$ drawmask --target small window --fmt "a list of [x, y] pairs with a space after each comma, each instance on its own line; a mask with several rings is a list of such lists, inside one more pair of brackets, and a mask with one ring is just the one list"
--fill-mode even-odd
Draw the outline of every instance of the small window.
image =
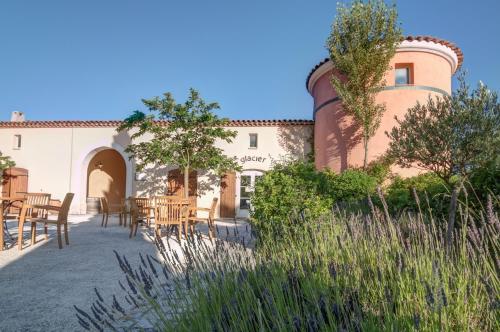
[[395, 85], [408, 85], [413, 84], [413, 65], [411, 64], [396, 64], [395, 69]]
[[13, 146], [14, 149], [20, 149], [21, 147], [22, 142], [21, 135], [14, 135], [14, 139]]
[[249, 147], [252, 148], [257, 148], [258, 144], [258, 135], [256, 134], [250, 134], [249, 136], [250, 140], [250, 144]]

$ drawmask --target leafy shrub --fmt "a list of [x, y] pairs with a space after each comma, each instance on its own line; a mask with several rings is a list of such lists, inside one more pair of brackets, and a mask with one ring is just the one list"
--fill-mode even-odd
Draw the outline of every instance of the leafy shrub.
[[[395, 213], [400, 212], [406, 209], [410, 209], [416, 211], [418, 208], [412, 193], [414, 187], [421, 203], [421, 208], [430, 208], [437, 213], [442, 214], [446, 211], [448, 204], [448, 195], [450, 190], [444, 181], [436, 175], [432, 173], [425, 173], [417, 176], [407, 178], [395, 177], [390, 185], [386, 189], [386, 199], [391, 212]], [[429, 206], [426, 205], [428, 201]]]
[[361, 200], [374, 191], [377, 185], [377, 179], [374, 177], [361, 170], [354, 169], [350, 169], [338, 174], [328, 171], [324, 171], [324, 177], [326, 178], [327, 194], [336, 202], [349, 202]]
[[353, 169], [337, 174], [330, 170], [317, 171], [313, 163], [302, 161], [291, 161], [277, 164], [260, 179], [252, 196], [252, 222], [260, 238], [267, 236], [278, 240], [283, 229], [303, 224], [304, 220], [316, 219], [330, 210], [334, 203], [350, 203], [358, 201], [366, 197], [366, 195], [373, 192], [377, 184], [377, 179], [361, 170]]
[[473, 171], [470, 177], [470, 183], [476, 194], [481, 201], [484, 202], [486, 201], [486, 196], [489, 192], [495, 195], [500, 195], [500, 155], [496, 159], [491, 161], [484, 166]]
[[388, 155], [383, 155], [378, 158], [372, 161], [367, 165], [366, 172], [369, 176], [373, 177], [377, 180], [377, 184], [381, 185], [391, 174], [391, 167], [394, 163], [394, 159], [393, 159]]
[[301, 218], [294, 218], [298, 215], [306, 215], [312, 218], [317, 218], [330, 210], [333, 200], [325, 195], [324, 177], [320, 173], [316, 171], [314, 164], [302, 161], [294, 161], [292, 162], [276, 164], [271, 171], [266, 172], [255, 186], [255, 190], [252, 196], [252, 210], [251, 214], [252, 222], [260, 237], [269, 236], [278, 237], [283, 227], [291, 226], [295, 223], [300, 222]]

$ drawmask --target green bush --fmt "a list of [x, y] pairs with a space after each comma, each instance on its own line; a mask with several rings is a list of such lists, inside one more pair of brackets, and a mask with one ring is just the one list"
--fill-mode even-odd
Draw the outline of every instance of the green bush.
[[277, 237], [281, 231], [283, 227], [292, 226], [293, 224], [300, 223], [301, 218], [296, 218], [302, 214], [312, 218], [317, 218], [329, 211], [332, 204], [332, 199], [324, 195], [324, 189], [323, 176], [317, 171], [312, 163], [300, 161], [292, 161], [294, 162], [276, 164], [271, 171], [265, 173], [255, 186], [255, 190], [252, 196], [252, 210], [251, 214], [252, 222], [260, 237], [270, 236]]
[[412, 192], [414, 187], [421, 203], [421, 208], [426, 210], [430, 207], [436, 213], [441, 214], [445, 212], [448, 206], [448, 200], [450, 189], [442, 179], [432, 173], [426, 173], [420, 175], [408, 178], [395, 177], [390, 185], [386, 189], [386, 199], [389, 207], [392, 213], [397, 213], [407, 209], [416, 211], [418, 208]]
[[260, 238], [270, 236], [277, 241], [284, 229], [297, 225], [303, 226], [304, 220], [316, 219], [330, 210], [334, 203], [350, 203], [359, 201], [375, 190], [377, 183], [377, 179], [363, 171], [354, 169], [345, 171], [340, 174], [336, 174], [330, 170], [317, 171], [313, 163], [300, 161], [277, 164], [260, 179], [252, 196], [252, 211], [251, 216], [253, 225]]
[[338, 174], [328, 171], [324, 171], [323, 173], [326, 180], [327, 194], [336, 202], [349, 202], [358, 201], [365, 198], [366, 196], [374, 191], [377, 185], [377, 179], [374, 177], [361, 170], [351, 169]]
[[491, 161], [484, 166], [473, 171], [470, 177], [470, 184], [474, 190], [477, 196], [482, 202], [486, 202], [486, 196], [489, 192], [495, 195], [500, 195], [500, 157], [497, 157], [497, 159]]

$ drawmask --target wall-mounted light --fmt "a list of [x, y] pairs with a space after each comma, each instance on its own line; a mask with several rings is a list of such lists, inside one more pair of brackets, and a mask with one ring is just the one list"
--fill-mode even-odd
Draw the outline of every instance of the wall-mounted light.
[[101, 161], [97, 161], [95, 164], [95, 167], [101, 169], [103, 168], [103, 163]]

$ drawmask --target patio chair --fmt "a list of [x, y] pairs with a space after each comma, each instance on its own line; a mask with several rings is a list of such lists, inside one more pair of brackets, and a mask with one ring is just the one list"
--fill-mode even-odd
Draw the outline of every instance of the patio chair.
[[[69, 209], [74, 195], [73, 193], [67, 193], [60, 207], [49, 205], [35, 205], [23, 204], [20, 217], [19, 226], [19, 235], [18, 242], [19, 250], [22, 250], [23, 238], [21, 229], [22, 231], [25, 221], [31, 221], [31, 244], [34, 245], [36, 241], [36, 223], [44, 223], [45, 234], [47, 234], [47, 224], [55, 224], [57, 228], [58, 245], [60, 250], [62, 247], [62, 241], [61, 226], [64, 226], [64, 232], [66, 245], [69, 245], [68, 229], [68, 225], [67, 225]], [[56, 220], [50, 220], [42, 218], [32, 218], [27, 220], [27, 214], [29, 209], [37, 209], [49, 211], [54, 211], [58, 212]]]
[[[194, 234], [194, 228], [196, 224], [200, 223], [207, 223], [208, 227], [208, 233], [210, 241], [216, 235], [214, 230], [215, 226], [215, 219], [214, 219], [216, 207], [218, 202], [218, 198], [214, 197], [211, 204], [210, 208], [194, 207], [190, 208], [191, 214], [188, 219], [190, 230], [192, 237]], [[207, 213], [207, 217], [199, 217], [197, 211], [201, 211]]]
[[[25, 193], [23, 196], [25, 199], [24, 203], [30, 205], [48, 205], [50, 201], [51, 194], [47, 193]], [[46, 219], [48, 215], [48, 211], [34, 208], [28, 208], [26, 214], [26, 220], [33, 218], [42, 218]], [[4, 218], [4, 223], [8, 220], [16, 220], [19, 222], [23, 202], [16, 202], [11, 206], [17, 206], [19, 209], [18, 213], [14, 214], [7, 214]], [[24, 229], [19, 228], [17, 233], [21, 233]], [[5, 230], [7, 228], [5, 224]], [[47, 233], [46, 236], [47, 239]]]
[[142, 197], [134, 198], [129, 198], [130, 206], [130, 233], [129, 237], [135, 236], [137, 232], [138, 225], [140, 221], [145, 220], [148, 226], [150, 225], [151, 217], [151, 212], [153, 204], [152, 205], [152, 200], [148, 198]]
[[189, 211], [189, 199], [175, 198], [166, 200], [162, 201], [158, 201], [155, 207], [155, 235], [159, 238], [161, 238], [161, 227], [164, 226], [170, 227], [171, 226], [177, 226], [177, 237], [180, 243], [181, 239], [182, 228], [184, 228], [184, 232], [187, 239], [187, 226], [188, 222], [187, 218]]
[[153, 204], [151, 199], [146, 197], [138, 197], [133, 199], [137, 207], [137, 213], [136, 218], [143, 220], [146, 220], [147, 225], [150, 226], [151, 216], [151, 212]]
[[118, 210], [112, 211], [108, 202], [108, 201], [105, 197], [101, 197], [100, 200], [101, 203], [102, 217], [101, 227], [107, 227], [108, 220], [110, 214], [113, 215], [113, 214], [118, 215], [119, 219], [119, 224], [121, 227], [122, 223], [126, 226], [128, 212], [127, 211], [126, 200], [122, 198], [121, 204], [117, 204], [111, 205], [111, 208], [115, 208]]

